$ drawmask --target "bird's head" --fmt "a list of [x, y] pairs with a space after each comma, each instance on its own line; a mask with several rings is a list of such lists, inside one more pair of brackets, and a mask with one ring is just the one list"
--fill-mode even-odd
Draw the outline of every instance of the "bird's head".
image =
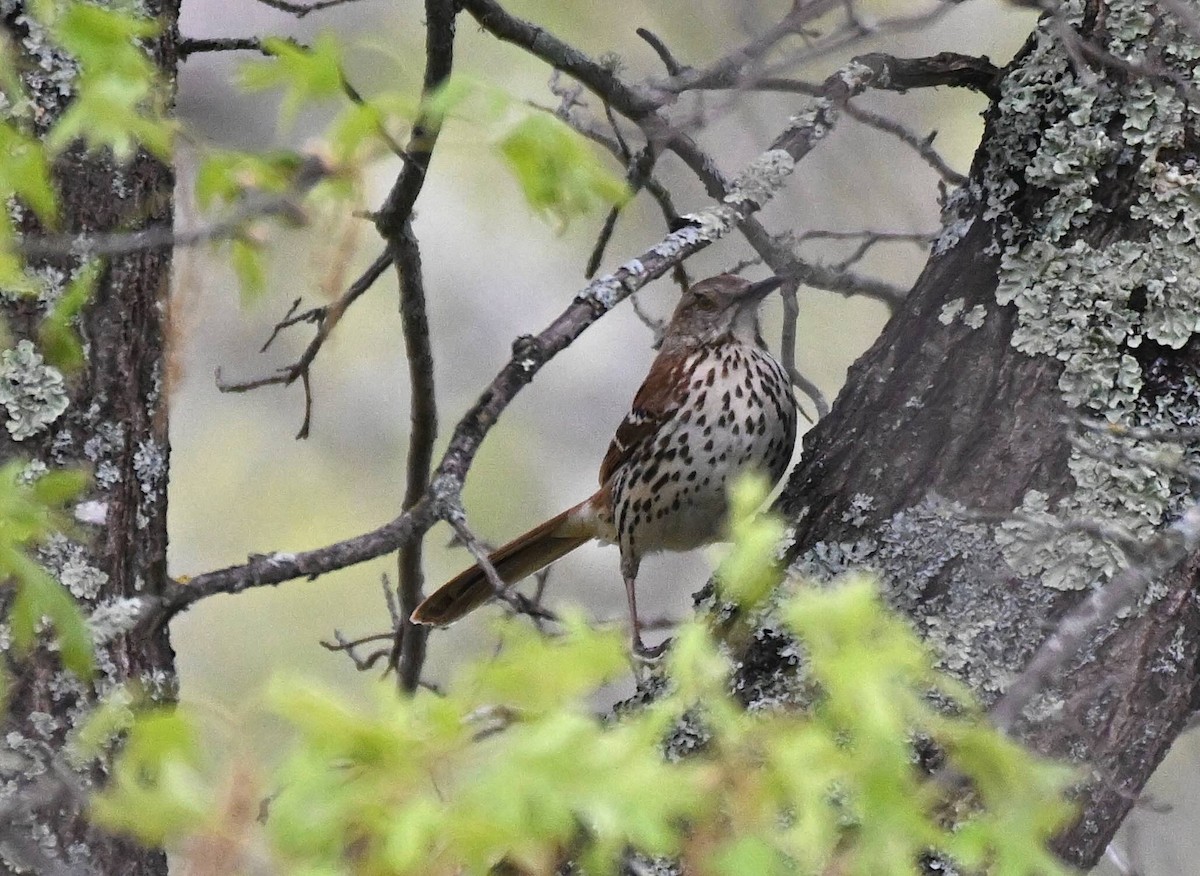
[[694, 283], [682, 296], [669, 322], [663, 340], [663, 349], [717, 341], [728, 334], [741, 343], [752, 344], [758, 342], [759, 335], [757, 315], [759, 306], [768, 294], [782, 284], [782, 278], [772, 277], [755, 283], [731, 274], [723, 274]]

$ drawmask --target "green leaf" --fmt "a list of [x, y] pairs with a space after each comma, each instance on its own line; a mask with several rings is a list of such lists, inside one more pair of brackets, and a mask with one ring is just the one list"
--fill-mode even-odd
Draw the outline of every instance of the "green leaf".
[[753, 609], [763, 601], [780, 578], [779, 569], [774, 553], [784, 536], [785, 526], [778, 516], [768, 513], [758, 514], [770, 492], [770, 484], [761, 476], [747, 475], [735, 482], [730, 491], [730, 531], [733, 548], [721, 565], [716, 575], [722, 595], [745, 609]]
[[763, 838], [758, 836], [735, 837], [713, 852], [712, 872], [732, 876], [742, 876], [742, 874], [755, 874], [755, 876], [783, 876], [796, 872], [792, 864], [775, 848]]
[[483, 97], [482, 104], [483, 115], [487, 121], [496, 121], [500, 115], [514, 103], [513, 99], [495, 87], [463, 75], [453, 75], [427, 96], [421, 106], [422, 115], [431, 126], [440, 127], [446, 117], [463, 110], [467, 102], [475, 98]]
[[170, 159], [175, 125], [166, 115], [167, 89], [158, 70], [141, 41], [157, 36], [162, 24], [135, 11], [99, 7], [85, 2], [39, 5], [39, 13], [55, 41], [75, 58], [79, 67], [73, 99], [44, 140], [48, 149], [59, 153], [79, 139], [92, 150], [108, 147], [120, 161], [127, 160], [140, 145], [161, 159]]
[[60, 507], [78, 498], [91, 481], [86, 472], [76, 469], [58, 469], [48, 471], [40, 475], [30, 486], [30, 491], [35, 501], [53, 508]]
[[12, 581], [16, 591], [7, 618], [17, 653], [28, 653], [34, 646], [44, 619], [54, 629], [63, 664], [81, 677], [90, 677], [93, 670], [93, 641], [82, 614], [68, 591], [29, 555], [30, 549], [66, 527], [68, 522], [58, 508], [73, 500], [86, 485], [87, 479], [82, 472], [63, 470], [43, 473], [31, 482], [23, 474], [25, 467], [21, 460], [13, 460], [0, 467], [0, 581]]
[[124, 746], [113, 767], [111, 779], [103, 791], [92, 798], [91, 815], [96, 823], [113, 831], [129, 834], [148, 844], [158, 846], [205, 826], [205, 814], [211, 810], [214, 796], [202, 772], [197, 733], [191, 720], [179, 709], [150, 710], [138, 716], [129, 730]]
[[553, 220], [562, 229], [573, 218], [626, 202], [630, 196], [627, 184], [601, 163], [590, 144], [561, 121], [551, 116], [539, 113], [527, 116], [515, 125], [501, 140], [499, 145], [502, 156], [516, 179], [527, 202], [536, 212]]
[[318, 36], [311, 48], [304, 48], [289, 40], [278, 38], [264, 40], [264, 48], [273, 59], [247, 62], [240, 67], [239, 80], [243, 88], [249, 91], [260, 91], [275, 88], [284, 89], [280, 112], [281, 120], [285, 127], [293, 122], [298, 111], [307, 103], [336, 96], [343, 92], [341, 43], [334, 34], [327, 32]]
[[8, 123], [0, 122], [0, 196], [5, 200], [11, 197], [17, 197], [24, 201], [45, 224], [52, 225], [57, 216], [57, 202], [51, 178], [50, 161], [41, 142], [21, 133]]
[[77, 605], [65, 588], [22, 552], [5, 546], [0, 548], [0, 566], [14, 576], [18, 583], [18, 589], [9, 614], [14, 645], [19, 653], [28, 654], [35, 644], [38, 630], [43, 618], [47, 619], [55, 630], [63, 665], [81, 678], [90, 678], [94, 671], [93, 641], [85, 620]]
[[77, 318], [92, 296], [101, 272], [101, 264], [92, 261], [80, 270], [44, 318], [38, 329], [38, 344], [46, 360], [66, 373], [76, 371], [84, 364], [82, 343], [75, 326]]
[[195, 181], [197, 198], [200, 208], [207, 210], [217, 205], [226, 206], [234, 203], [249, 193], [258, 192], [280, 193], [292, 187], [296, 172], [304, 160], [298, 153], [284, 151], [271, 151], [264, 153], [242, 152], [230, 150], [210, 149], [200, 164]]
[[[595, 630], [578, 614], [566, 613], [563, 618], [563, 634], [551, 640], [531, 628], [510, 624], [503, 625], [504, 649], [495, 660], [468, 667], [457, 685], [478, 702], [485, 704], [500, 702], [519, 710], [540, 710], [574, 699], [613, 680], [627, 670], [628, 660], [624, 637], [618, 630]], [[530, 674], [536, 667], [553, 664], [556, 670], [536, 685], [529, 684]]]
[[231, 241], [231, 263], [239, 281], [243, 301], [252, 301], [260, 298], [266, 288], [266, 274], [263, 251], [260, 245], [241, 236]]
[[72, 735], [67, 753], [74, 765], [81, 767], [91, 760], [101, 756], [114, 741], [122, 738], [134, 724], [137, 718], [135, 698], [126, 687], [121, 686], [114, 689], [103, 698], [99, 704], [90, 711]]
[[394, 92], [370, 97], [362, 103], [353, 103], [342, 111], [330, 126], [328, 136], [333, 158], [338, 165], [346, 165], [361, 160], [362, 157], [391, 149], [391, 145], [385, 138], [382, 132], [390, 132], [403, 123], [410, 123], [416, 114], [417, 104], [412, 100]]

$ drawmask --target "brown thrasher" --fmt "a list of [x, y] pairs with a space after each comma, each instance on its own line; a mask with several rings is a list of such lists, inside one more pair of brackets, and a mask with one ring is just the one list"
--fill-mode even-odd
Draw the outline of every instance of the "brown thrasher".
[[[783, 281], [775, 277], [756, 283], [726, 273], [696, 283], [681, 297], [663, 336], [661, 348], [599, 467], [599, 490], [588, 499], [527, 532], [492, 553], [489, 558], [500, 578], [510, 585], [538, 571], [591, 539], [619, 545], [635, 650], [643, 654], [636, 606], [635, 581], [642, 556], [652, 552], [689, 550], [724, 537], [728, 486], [743, 472], [758, 471], [777, 483], [789, 464], [796, 434], [796, 407], [787, 371], [768, 353], [759, 331], [757, 313], [761, 301]], [[412, 622], [435, 625], [450, 624], [490, 599], [495, 592], [478, 564], [456, 576], [424, 600], [411, 614]]]

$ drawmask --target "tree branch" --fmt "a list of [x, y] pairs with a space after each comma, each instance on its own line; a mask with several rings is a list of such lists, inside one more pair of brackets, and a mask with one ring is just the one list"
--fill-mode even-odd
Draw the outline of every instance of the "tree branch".
[[168, 223], [150, 225], [140, 230], [94, 233], [80, 232], [26, 237], [13, 243], [13, 250], [28, 259], [33, 260], [75, 255], [83, 258], [121, 256], [140, 252], [171, 249], [182, 246], [192, 246], [236, 237], [243, 232], [246, 223], [254, 219], [277, 215], [301, 215], [298, 204], [311, 189], [331, 174], [332, 170], [319, 156], [307, 155], [297, 169], [290, 187], [282, 192], [253, 191], [227, 216], [207, 226], [189, 231], [177, 231]]
[[[419, 502], [428, 486], [437, 431], [437, 411], [430, 332], [426, 310], [420, 251], [409, 221], [392, 245], [400, 281], [400, 306], [410, 379], [410, 428], [405, 491], [402, 510], [408, 510]], [[398, 577], [399, 625], [395, 632], [395, 667], [401, 689], [411, 693], [417, 689], [424, 661], [427, 628], [410, 623], [409, 616], [421, 599], [423, 592], [423, 539], [415, 538], [400, 548], [398, 559]]]
[[342, 296], [330, 305], [293, 316], [291, 311], [276, 327], [267, 343], [269, 345], [281, 328], [302, 321], [318, 322], [318, 330], [298, 360], [270, 376], [242, 382], [224, 383], [219, 368], [216, 377], [218, 389], [222, 392], [235, 393], [244, 392], [270, 385], [290, 385], [302, 377], [305, 388], [305, 416], [304, 421], [296, 437], [302, 439], [307, 437], [311, 413], [311, 390], [309, 384], [309, 372], [312, 364], [320, 350], [348, 308], [365, 293], [392, 263], [391, 251], [384, 251], [355, 281]]
[[320, 0], [308, 5], [281, 0], [256, 0], [261, 4], [290, 14], [299, 19], [305, 17], [311, 13], [357, 1], [358, 0]]
[[253, 37], [228, 37], [226, 38], [181, 38], [177, 44], [177, 53], [181, 61], [195, 54], [234, 51], [252, 51], [269, 56], [260, 39]]

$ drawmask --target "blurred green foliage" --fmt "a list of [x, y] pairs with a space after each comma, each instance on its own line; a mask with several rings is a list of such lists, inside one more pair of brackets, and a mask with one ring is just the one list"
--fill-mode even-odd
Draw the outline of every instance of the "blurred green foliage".
[[92, 638], [79, 608], [68, 592], [35, 558], [33, 552], [54, 534], [67, 528], [70, 521], [60, 510], [86, 487], [87, 478], [79, 471], [63, 470], [41, 473], [33, 477], [26, 476], [26, 463], [20, 460], [12, 460], [0, 467], [0, 581], [16, 590], [7, 617], [16, 654], [27, 653], [36, 644], [39, 631], [47, 626], [53, 628], [64, 665], [81, 677], [91, 677], [94, 663]]
[[561, 232], [571, 220], [605, 208], [623, 205], [631, 195], [628, 185], [599, 159], [594, 147], [564, 122], [550, 113], [534, 109], [494, 86], [465, 76], [454, 76], [425, 102], [425, 113], [440, 125], [449, 117], [476, 125], [495, 141], [497, 150], [515, 179], [527, 203], [536, 214], [553, 222]]
[[45, 139], [45, 145], [55, 154], [82, 140], [90, 150], [109, 149], [118, 161], [128, 160], [139, 146], [163, 160], [171, 159], [174, 125], [166, 114], [167, 93], [156, 66], [140, 41], [158, 34], [161, 24], [140, 12], [135, 4], [110, 9], [84, 3], [43, 0], [33, 4], [55, 43], [74, 58], [78, 68], [72, 98]]
[[[247, 793], [269, 800], [261, 823], [253, 806], [242, 819], [231, 818], [229, 783], [265, 771], [235, 761], [200, 764], [191, 715], [156, 711], [133, 719], [110, 786], [96, 800], [94, 815], [107, 827], [176, 849], [204, 849], [223, 839], [268, 856], [273, 869], [291, 873], [484, 874], [503, 863], [513, 872], [550, 875], [571, 859], [586, 873], [615, 873], [628, 853], [681, 859], [688, 871], [702, 874], [841, 873], [856, 876], [911, 876], [931, 854], [970, 870], [1015, 876], [1065, 874], [1045, 843], [1073, 812], [1063, 796], [1075, 776], [1070, 769], [1034, 757], [995, 731], [961, 685], [934, 670], [927, 651], [907, 626], [884, 609], [870, 581], [855, 578], [826, 589], [794, 583], [775, 614], [801, 647], [816, 694], [810, 707], [748, 711], [730, 694], [733, 663], [703, 620], [681, 626], [661, 669], [659, 696], [610, 720], [592, 713], [596, 692], [628, 670], [625, 635], [568, 617], [553, 636], [516, 620], [503, 621], [498, 655], [464, 665], [446, 690], [402, 698], [381, 685], [375, 709], [361, 709], [300, 679], [278, 681], [267, 694], [272, 709], [287, 722], [281, 765]], [[738, 574], [752, 579], [772, 569], [778, 522], [768, 518], [737, 523]], [[940, 751], [944, 764], [932, 779], [918, 766], [914, 740]], [[763, 595], [757, 585], [734, 580], [726, 569], [725, 594]], [[700, 745], [676, 746], [672, 741], [684, 726]]]

